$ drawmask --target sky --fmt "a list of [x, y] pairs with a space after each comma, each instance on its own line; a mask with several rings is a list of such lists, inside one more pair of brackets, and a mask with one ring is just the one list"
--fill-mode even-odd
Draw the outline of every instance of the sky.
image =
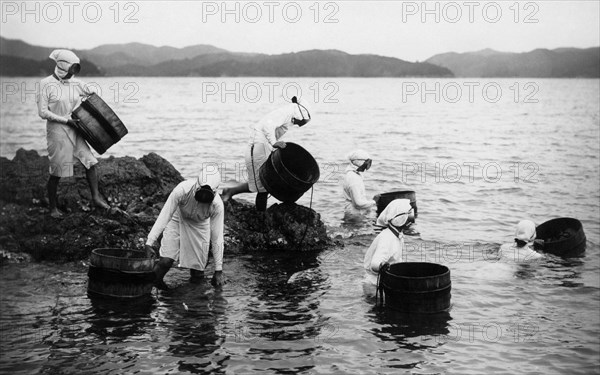
[[410, 61], [422, 61], [438, 53], [475, 51], [487, 48], [510, 52], [524, 52], [538, 48], [581, 47], [600, 46], [600, 1], [515, 1], [315, 1], [69, 1], [7, 1], [1, 0], [2, 15], [0, 35], [10, 39], [20, 39], [33, 45], [87, 49], [101, 45], [137, 42], [159, 46], [183, 47], [198, 44], [210, 44], [230, 51], [275, 54], [314, 49], [335, 49], [354, 54], [374, 54], [395, 57]]

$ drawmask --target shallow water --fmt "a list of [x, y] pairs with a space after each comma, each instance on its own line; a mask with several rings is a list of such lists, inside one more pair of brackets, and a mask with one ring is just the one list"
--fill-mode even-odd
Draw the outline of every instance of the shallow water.
[[[497, 103], [489, 103], [480, 96], [452, 103], [442, 97], [438, 104], [432, 96], [402, 99], [402, 79], [297, 79], [314, 119], [309, 125], [285, 136], [309, 149], [321, 166], [322, 181], [315, 186], [312, 206], [322, 214], [332, 233], [344, 237], [345, 248], [294, 257], [272, 254], [226, 254], [225, 271], [229, 281], [222, 291], [188, 283], [186, 270], [172, 270], [166, 281], [178, 287], [172, 292], [155, 294], [148, 302], [129, 305], [92, 301], [86, 296], [87, 264], [29, 264], [1, 267], [1, 349], [0, 372], [7, 373], [383, 373], [524, 373], [599, 373], [600, 292], [599, 95], [598, 80], [536, 80], [538, 103], [525, 103], [524, 94], [515, 104], [514, 84], [522, 89], [532, 80], [497, 80], [505, 93]], [[171, 161], [186, 176], [193, 176], [203, 162], [220, 162], [226, 182], [237, 179], [249, 123], [283, 99], [262, 97], [258, 104], [232, 97], [201, 99], [202, 79], [101, 78], [105, 98], [117, 80], [122, 98], [111, 103], [131, 132], [105, 155], [142, 155], [153, 150]], [[373, 154], [374, 164], [365, 181], [369, 195], [406, 187], [417, 192], [419, 215], [417, 221], [422, 240], [407, 239], [406, 261], [428, 260], [447, 265], [452, 271], [452, 307], [448, 314], [424, 317], [400, 315], [376, 308], [374, 299], [362, 291], [362, 256], [374, 237], [368, 225], [359, 230], [342, 224], [338, 175], [344, 168], [343, 155], [359, 145]], [[500, 243], [511, 241], [516, 222], [528, 217], [539, 223], [561, 215], [581, 219], [589, 242], [585, 257], [569, 260], [548, 256], [538, 263], [519, 265], [497, 261], [493, 255]], [[11, 158], [19, 147], [45, 152], [44, 124], [36, 115], [33, 97], [8, 96], [2, 106], [0, 154]], [[326, 83], [337, 84], [336, 103], [326, 103], [324, 91], [316, 101], [313, 83], [324, 90]], [[283, 87], [285, 79], [213, 79], [219, 84], [279, 82]], [[124, 102], [125, 83], [136, 83], [138, 104]], [[448, 85], [459, 80], [412, 80], [417, 83]], [[27, 87], [34, 85], [33, 79], [11, 79]], [[300, 203], [310, 204], [308, 193]]]

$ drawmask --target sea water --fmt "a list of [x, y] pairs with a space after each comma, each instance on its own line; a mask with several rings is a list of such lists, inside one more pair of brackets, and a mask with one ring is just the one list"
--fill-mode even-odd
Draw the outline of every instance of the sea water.
[[[225, 254], [225, 272], [229, 280], [222, 291], [187, 283], [188, 272], [171, 270], [166, 281], [177, 288], [169, 293], [157, 293], [148, 301], [128, 306], [88, 300], [86, 293], [86, 263], [5, 265], [1, 270], [0, 371], [10, 373], [145, 373], [522, 373], [598, 373], [600, 362], [600, 283], [599, 104], [599, 80], [514, 79], [202, 78], [89, 78], [126, 125], [130, 133], [103, 156], [140, 156], [153, 151], [166, 158], [186, 177], [194, 177], [203, 166], [219, 166], [225, 186], [245, 178], [243, 155], [250, 128], [260, 117], [297, 94], [314, 119], [306, 126], [290, 130], [283, 140], [298, 143], [311, 152], [321, 167], [321, 180], [298, 203], [311, 206], [322, 215], [331, 235], [340, 237], [346, 246], [314, 254]], [[359, 228], [342, 223], [343, 207], [339, 183], [347, 163], [344, 155], [358, 147], [370, 152], [374, 166], [364, 175], [368, 196], [395, 190], [416, 190], [419, 210], [417, 225], [421, 237], [406, 238], [405, 260], [447, 264], [452, 273], [452, 309], [441, 316], [403, 316], [379, 308], [362, 287], [362, 257], [375, 235], [368, 224]], [[501, 243], [512, 241], [517, 221], [529, 218], [537, 223], [565, 215], [582, 221], [588, 239], [586, 256], [572, 260], [549, 256], [536, 263], [501, 262], [493, 255]], [[3, 78], [0, 155], [11, 159], [20, 147], [45, 153], [45, 123], [37, 115], [34, 78]], [[251, 194], [238, 198], [252, 202]]]

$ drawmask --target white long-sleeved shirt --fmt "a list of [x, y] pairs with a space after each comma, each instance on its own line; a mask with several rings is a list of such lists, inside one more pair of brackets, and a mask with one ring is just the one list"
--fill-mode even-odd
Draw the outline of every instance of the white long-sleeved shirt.
[[67, 80], [57, 80], [53, 75], [40, 80], [39, 90], [36, 97], [38, 108], [38, 113], [41, 118], [46, 120], [50, 123], [66, 124], [70, 115], [80, 104], [82, 99], [94, 92], [91, 87], [87, 85], [82, 81], [76, 78], [72, 78]]
[[382, 263], [388, 263], [392, 264], [401, 262], [404, 248], [404, 237], [401, 232], [398, 238], [389, 228], [386, 228], [376, 237], [367, 251], [364, 258], [363, 264], [366, 274], [366, 281], [376, 286], [379, 268]]
[[[182, 182], [175, 187], [169, 196], [148, 236], [146, 244], [151, 246], [155, 244], [159, 236], [164, 230], [175, 213], [179, 209], [181, 220], [185, 220], [189, 223], [202, 223], [208, 220], [210, 223], [210, 231], [209, 236], [204, 236], [210, 238], [211, 252], [215, 262], [215, 271], [222, 271], [224, 239], [223, 231], [224, 229], [224, 208], [223, 203], [218, 193], [211, 204], [206, 204], [200, 203], [195, 200], [194, 195], [198, 187], [198, 180], [194, 178]], [[198, 248], [204, 248], [203, 244], [199, 244]]]
[[362, 175], [351, 166], [346, 169], [343, 184], [343, 191], [344, 197], [347, 202], [347, 207], [350, 203], [353, 209], [359, 211], [367, 209], [374, 205], [374, 201], [366, 198], [366, 193]]
[[531, 248], [531, 243], [521, 247], [518, 247], [515, 242], [512, 243], [507, 243], [502, 245], [499, 250], [499, 254], [500, 258], [509, 262], [522, 263], [532, 263], [539, 262], [543, 256], [542, 254], [537, 252]]
[[297, 104], [292, 103], [271, 112], [266, 115], [253, 126], [249, 142], [250, 144], [261, 143], [271, 146], [279, 140], [289, 129], [292, 125], [292, 118], [302, 118]]

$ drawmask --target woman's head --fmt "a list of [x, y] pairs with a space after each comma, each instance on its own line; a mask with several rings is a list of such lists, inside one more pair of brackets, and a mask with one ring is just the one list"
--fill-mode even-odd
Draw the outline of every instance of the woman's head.
[[351, 164], [357, 167], [357, 170], [360, 172], [370, 169], [372, 164], [372, 160], [369, 154], [363, 150], [359, 149], [347, 155], [347, 157]]
[[536, 228], [535, 223], [529, 220], [523, 220], [518, 223], [515, 234], [515, 240], [519, 246], [523, 246], [532, 241], [536, 238]]
[[391, 202], [388, 205], [379, 216], [378, 221], [382, 221], [388, 224], [388, 227], [393, 227], [397, 229], [400, 229], [406, 225], [408, 221], [410, 215], [412, 211], [412, 207], [409, 199], [396, 199]]
[[221, 175], [216, 165], [209, 165], [201, 170], [198, 176], [196, 185], [197, 187], [195, 192], [194, 197], [198, 203], [208, 204], [212, 203], [216, 195], [217, 189], [219, 187], [221, 180]]
[[54, 72], [59, 78], [64, 79], [68, 79], [75, 75], [79, 73], [80, 69], [81, 69], [80, 60], [72, 51], [61, 49], [59, 49], [52, 52], [49, 57], [56, 62], [56, 66]]

